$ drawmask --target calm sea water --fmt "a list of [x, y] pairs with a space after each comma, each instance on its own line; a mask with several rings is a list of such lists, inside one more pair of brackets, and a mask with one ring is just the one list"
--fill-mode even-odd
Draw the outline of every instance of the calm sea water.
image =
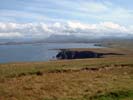
[[37, 44], [29, 44], [13, 45], [0, 45], [0, 63], [13, 62], [22, 62], [39, 61], [45, 61], [57, 59], [55, 58], [56, 54], [60, 51], [54, 49], [65, 48], [63, 49], [68, 48], [101, 48], [97, 46], [94, 46], [94, 43], [39, 43]]

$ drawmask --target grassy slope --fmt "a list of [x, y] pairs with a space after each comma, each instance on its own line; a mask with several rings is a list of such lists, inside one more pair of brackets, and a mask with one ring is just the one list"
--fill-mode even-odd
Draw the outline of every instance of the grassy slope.
[[93, 59], [66, 60], [60, 61], [41, 62], [27, 63], [16, 63], [4, 64], [0, 64], [0, 100], [90, 100], [132, 100], [133, 98], [133, 53], [131, 49], [122, 47], [124, 48], [102, 49], [94, 50], [92, 51], [105, 52], [120, 52], [126, 55], [118, 56], [111, 56], [103, 58]]

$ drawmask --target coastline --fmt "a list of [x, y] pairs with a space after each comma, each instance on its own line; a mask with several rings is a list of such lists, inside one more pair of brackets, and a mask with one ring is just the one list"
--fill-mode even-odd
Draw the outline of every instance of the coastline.
[[[124, 98], [127, 99], [132, 99], [133, 91], [133, 84], [132, 86], [133, 78], [132, 80], [133, 72], [133, 53], [132, 49], [128, 48], [111, 48], [107, 47], [109, 48], [92, 48], [88, 49], [88, 48], [84, 49], [78, 48], [69, 49], [69, 50], [74, 51], [91, 51], [101, 53], [120, 53], [124, 55], [108, 55], [104, 57], [100, 58], [75, 59], [71, 60], [71, 59], [58, 60], [54, 61], [40, 62], [22, 62], [10, 63], [0, 64], [0, 99], [11, 99], [11, 95], [18, 100], [22, 100], [20, 99], [27, 100], [25, 99], [33, 100], [32, 96], [36, 99], [38, 98], [46, 100], [55, 100], [55, 98], [61, 100], [65, 99], [70, 100], [75, 98], [75, 100], [98, 100], [103, 97], [107, 100], [112, 96], [115, 98], [111, 99], [117, 98], [118, 99], [125, 94], [126, 94]], [[118, 97], [114, 97], [116, 94], [117, 96]]]

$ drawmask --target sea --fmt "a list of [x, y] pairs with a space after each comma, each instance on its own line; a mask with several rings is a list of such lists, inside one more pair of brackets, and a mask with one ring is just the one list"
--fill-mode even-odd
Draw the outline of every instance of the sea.
[[81, 48], [101, 48], [101, 46], [96, 46], [95, 43], [34, 43], [32, 44], [20, 44], [4, 45], [0, 45], [0, 63], [4, 63], [21, 62], [39, 62], [37, 61], [41, 62], [44, 61], [57, 60], [56, 57], [57, 53], [58, 55], [59, 49]]

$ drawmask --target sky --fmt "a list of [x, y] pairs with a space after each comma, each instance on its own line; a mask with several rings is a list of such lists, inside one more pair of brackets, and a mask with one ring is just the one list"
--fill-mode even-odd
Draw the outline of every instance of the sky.
[[46, 38], [52, 35], [73, 35], [81, 37], [106, 37], [114, 36], [119, 37], [123, 37], [133, 35], [133, 0], [0, 0], [0, 39], [3, 38]]

